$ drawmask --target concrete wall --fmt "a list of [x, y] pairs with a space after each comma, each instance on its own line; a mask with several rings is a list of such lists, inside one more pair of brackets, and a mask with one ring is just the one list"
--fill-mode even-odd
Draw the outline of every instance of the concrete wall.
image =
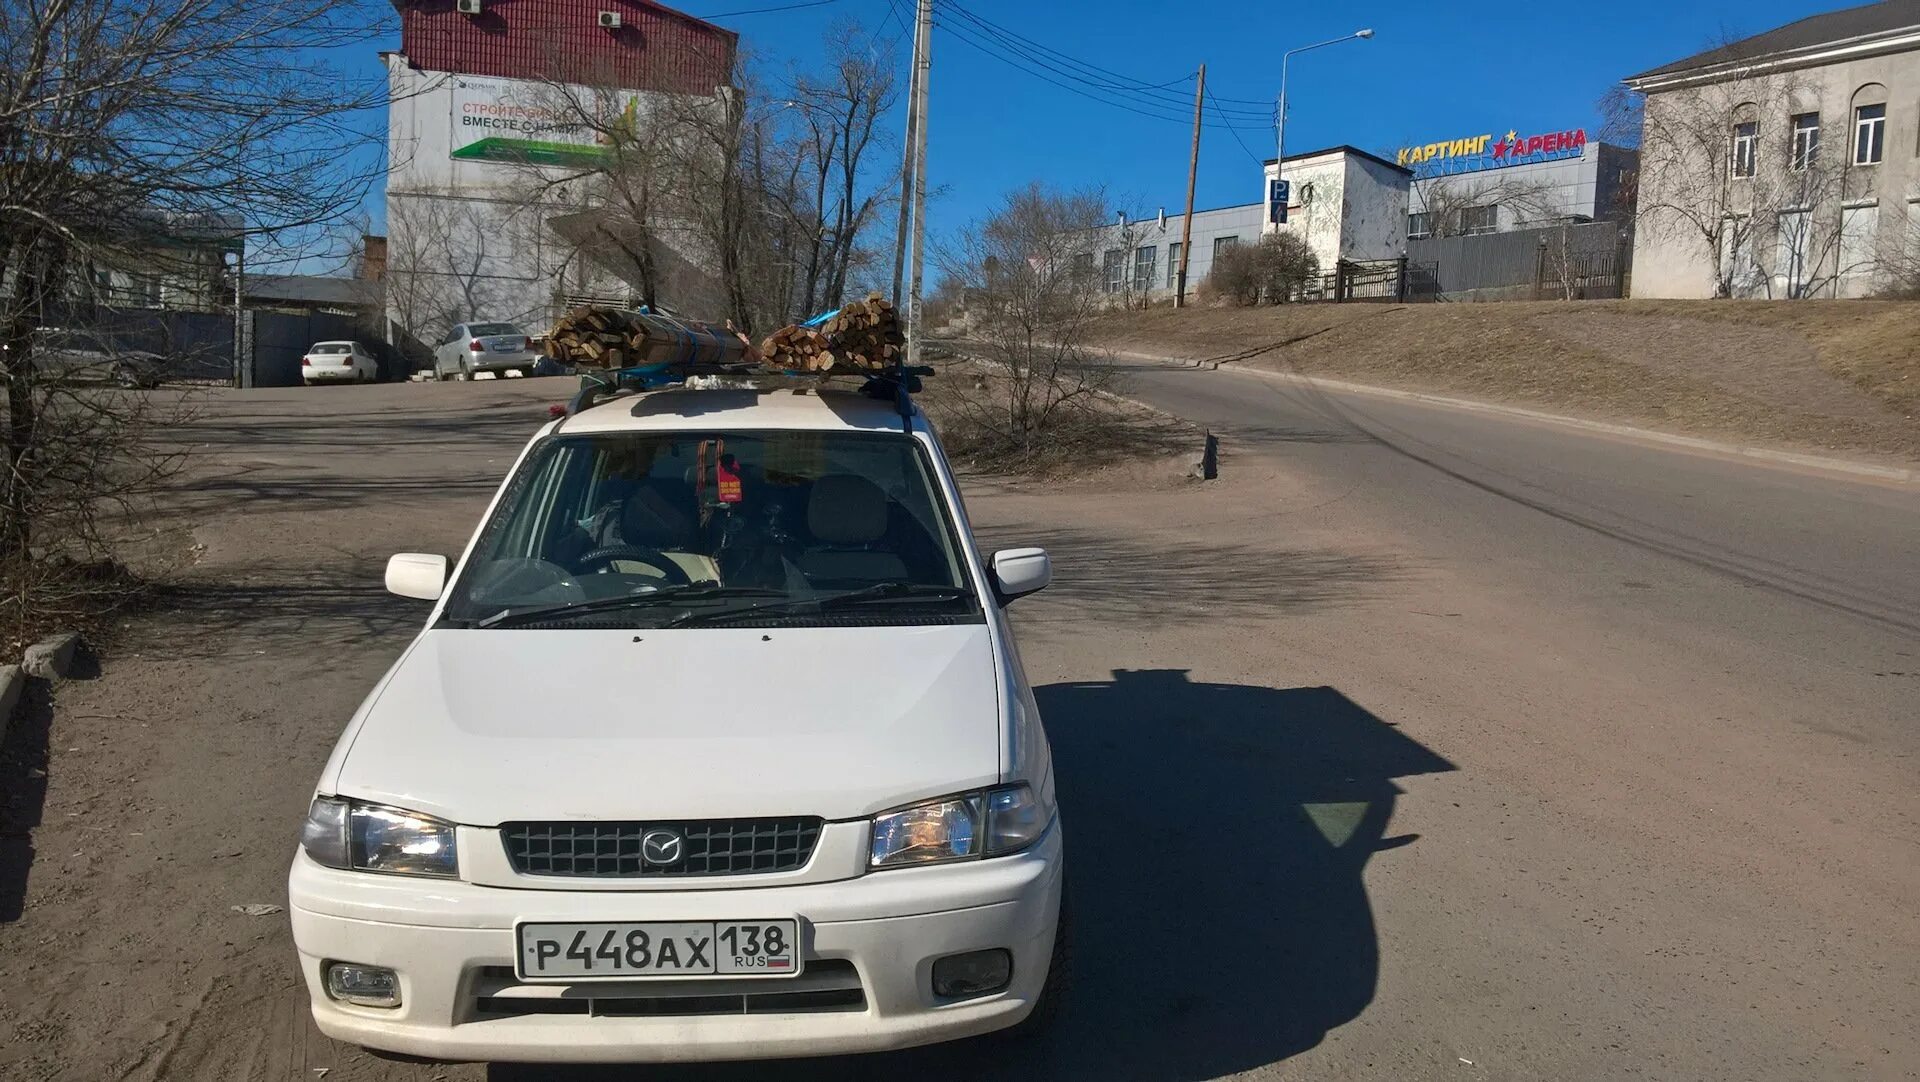
[[[1367, 261], [1393, 259], [1406, 253], [1406, 229], [1410, 194], [1409, 181], [1404, 173], [1364, 157], [1349, 154], [1346, 158], [1346, 195], [1341, 207], [1342, 221], [1339, 244], [1340, 257], [1348, 260]], [[1323, 272], [1332, 272], [1333, 266], [1323, 261]]]
[[[1799, 91], [1793, 102], [1757, 115], [1759, 178], [1753, 184], [1734, 179], [1731, 212], [1752, 215], [1752, 250], [1729, 260], [1736, 296], [1785, 296], [1790, 285], [1779, 264], [1778, 200], [1760, 197], [1761, 207], [1741, 203], [1758, 193], [1781, 190], [1776, 180], [1786, 167], [1790, 113], [1816, 111], [1821, 115], [1821, 159], [1844, 173], [1808, 211], [1814, 237], [1807, 275], [1814, 296], [1867, 296], [1884, 284], [1887, 267], [1900, 259], [1920, 258], [1920, 52], [1912, 49], [1714, 87], [1711, 93], [1680, 89], [1648, 91], [1648, 132], [1664, 112], [1702, 109], [1702, 102], [1737, 102], [1746, 86], [1760, 87], [1766, 78], [1789, 78]], [[1705, 237], [1659, 205], [1671, 199], [1698, 206], [1701, 200], [1680, 197], [1681, 185], [1668, 179], [1677, 172], [1699, 177], [1708, 166], [1692, 161], [1677, 171], [1650, 160], [1642, 164], [1641, 208], [1633, 259], [1633, 294], [1638, 297], [1704, 298], [1716, 295], [1714, 260]], [[1870, 83], [1886, 87], [1885, 151], [1880, 164], [1850, 165], [1856, 93]], [[1843, 260], [1839, 238], [1844, 215], [1862, 229], [1865, 257]], [[1772, 97], [1763, 90], [1754, 90], [1754, 100]], [[1655, 153], [1651, 137], [1642, 154]], [[1729, 142], [1733, 117], [1727, 116]]]

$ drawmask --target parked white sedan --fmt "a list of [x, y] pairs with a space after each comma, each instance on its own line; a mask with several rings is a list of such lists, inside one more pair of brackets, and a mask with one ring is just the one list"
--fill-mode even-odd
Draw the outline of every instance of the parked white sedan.
[[317, 1028], [340, 1041], [441, 1060], [610, 1061], [726, 1060], [897, 1049], [1042, 1022], [1054, 1010], [1066, 972], [1062, 844], [1050, 750], [1003, 608], [1048, 584], [1051, 563], [1039, 548], [978, 552], [950, 468], [925, 417], [857, 394], [786, 390], [625, 394], [547, 425], [528, 445], [451, 575], [445, 556], [403, 553], [387, 566], [388, 589], [434, 603], [425, 628], [363, 702], [323, 770], [288, 878], [292, 929]]
[[340, 382], [361, 383], [375, 381], [378, 373], [378, 362], [367, 348], [359, 342], [342, 340], [314, 343], [302, 358], [302, 381], [308, 385], [325, 382]]

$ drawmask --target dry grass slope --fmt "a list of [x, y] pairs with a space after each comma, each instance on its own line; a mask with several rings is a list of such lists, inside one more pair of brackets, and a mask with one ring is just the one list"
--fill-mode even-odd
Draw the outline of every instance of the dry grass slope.
[[1460, 305], [1295, 305], [1254, 309], [1189, 308], [1116, 313], [1098, 327], [1102, 345], [1190, 360], [1241, 364], [1526, 405], [1672, 430], [1810, 449], [1920, 458], [1920, 303], [1903, 301], [1753, 302], [1617, 301], [1570, 304], [1555, 302]]

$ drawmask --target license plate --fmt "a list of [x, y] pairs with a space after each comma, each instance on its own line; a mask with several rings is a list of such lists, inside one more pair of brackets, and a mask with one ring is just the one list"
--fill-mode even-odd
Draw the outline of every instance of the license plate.
[[516, 974], [522, 979], [632, 979], [701, 976], [792, 977], [801, 971], [797, 920], [607, 923], [528, 923], [517, 925]]

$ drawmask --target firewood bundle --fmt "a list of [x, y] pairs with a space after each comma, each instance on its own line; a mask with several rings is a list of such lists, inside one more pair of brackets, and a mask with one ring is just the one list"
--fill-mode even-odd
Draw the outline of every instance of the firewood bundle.
[[905, 339], [895, 312], [894, 305], [874, 291], [863, 301], [855, 301], [845, 306], [821, 328], [826, 332], [836, 361], [855, 369], [872, 371], [889, 367], [896, 364], [904, 347]]
[[760, 348], [767, 367], [784, 371], [823, 372], [832, 371], [837, 361], [826, 333], [816, 328], [794, 325], [790, 325], [775, 332], [763, 341]]
[[747, 345], [736, 333], [722, 326], [621, 309], [583, 306], [571, 310], [556, 323], [546, 339], [547, 355], [562, 363], [584, 367], [614, 369], [661, 364], [726, 364], [740, 361]]

